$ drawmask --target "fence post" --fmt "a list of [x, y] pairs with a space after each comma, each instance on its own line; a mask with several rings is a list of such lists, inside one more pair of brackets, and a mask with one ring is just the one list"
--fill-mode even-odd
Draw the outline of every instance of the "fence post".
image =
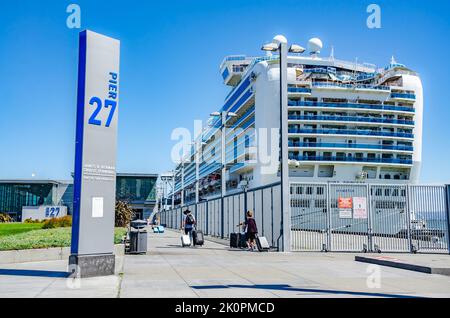
[[196, 203], [195, 206], [195, 219], [197, 223], [198, 221], [198, 203]]
[[206, 216], [205, 214], [206, 224], [205, 228], [206, 230], [206, 235], [209, 235], [209, 202], [210, 201], [206, 200], [206, 205], [205, 212]]
[[450, 185], [445, 185], [445, 190], [446, 194], [445, 198], [446, 212], [446, 219], [447, 225], [446, 223], [447, 231], [447, 247], [449, 255], [450, 253]]
[[266, 236], [264, 234], [264, 190], [261, 190], [261, 224], [262, 222], [261, 227], [262, 231], [261, 232], [262, 236]]
[[331, 224], [331, 198], [330, 183], [327, 183], [327, 228], [327, 251], [331, 251], [332, 249], [332, 240], [331, 235], [332, 237]]
[[247, 195], [248, 193], [246, 189], [244, 192], [244, 214], [245, 216], [248, 210], [248, 206]]
[[406, 201], [407, 205], [405, 208], [406, 215], [407, 231], [407, 238], [408, 242], [409, 252], [413, 254], [414, 250], [411, 233], [411, 206], [412, 208], [411, 199], [411, 186], [408, 185], [406, 188], [406, 193], [407, 199]]
[[222, 194], [221, 201], [221, 211], [220, 224], [221, 222], [220, 229], [221, 233], [220, 234], [221, 239], [224, 239], [224, 207], [224, 201], [225, 199], [223, 195]]
[[272, 248], [275, 244], [274, 235], [274, 213], [273, 196], [273, 187], [271, 187], [271, 246]]
[[370, 184], [367, 184], [367, 207], [366, 205], [368, 216], [368, 251], [366, 252], [373, 252], [373, 245], [374, 247], [373, 240], [373, 227], [372, 200], [372, 188]]

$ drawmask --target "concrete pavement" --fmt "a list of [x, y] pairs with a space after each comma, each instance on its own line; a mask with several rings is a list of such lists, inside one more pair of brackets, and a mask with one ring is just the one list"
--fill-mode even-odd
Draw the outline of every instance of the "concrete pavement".
[[230, 249], [224, 245], [208, 241], [203, 248], [181, 248], [179, 232], [168, 231], [164, 234], [149, 234], [149, 252], [145, 255], [117, 257], [116, 275], [111, 277], [94, 278], [77, 281], [66, 279], [63, 272], [67, 270], [67, 262], [59, 261], [0, 265], [0, 298], [9, 297], [175, 297], [179, 298], [206, 297], [234, 298], [241, 297], [250, 298], [273, 297], [450, 297], [450, 277], [420, 273], [356, 262], [354, 254], [293, 253], [289, 254], [248, 252]]

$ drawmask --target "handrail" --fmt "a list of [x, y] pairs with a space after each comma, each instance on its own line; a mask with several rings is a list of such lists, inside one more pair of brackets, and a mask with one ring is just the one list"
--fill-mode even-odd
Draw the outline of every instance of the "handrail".
[[377, 131], [352, 130], [344, 129], [303, 129], [289, 128], [289, 133], [294, 134], [298, 133], [299, 134], [328, 134], [351, 135], [374, 136], [399, 137], [404, 138], [414, 138], [414, 134], [406, 133], [392, 133]]
[[380, 118], [375, 118], [359, 116], [338, 116], [316, 115], [305, 115], [307, 116], [299, 115], [288, 115], [289, 120], [297, 120], [332, 121], [360, 122], [388, 123], [394, 124], [407, 125], [415, 125], [415, 121], [407, 120], [400, 120]]
[[297, 142], [289, 141], [288, 147], [309, 148], [340, 148], [363, 149], [371, 149], [390, 150], [413, 151], [415, 147], [411, 146], [378, 145], [362, 144], [357, 144], [351, 143], [353, 144], [337, 143], [319, 143]]
[[403, 106], [381, 105], [357, 103], [336, 103], [314, 102], [306, 102], [302, 101], [298, 102], [294, 100], [288, 100], [288, 106], [293, 107], [297, 106], [314, 107], [318, 107], [341, 108], [358, 108], [363, 109], [386, 110], [400, 111], [411, 112], [415, 112], [415, 108]]

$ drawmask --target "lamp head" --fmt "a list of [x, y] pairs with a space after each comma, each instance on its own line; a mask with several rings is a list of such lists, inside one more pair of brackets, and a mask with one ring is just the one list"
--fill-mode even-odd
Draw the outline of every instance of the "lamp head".
[[278, 50], [279, 48], [280, 47], [276, 44], [272, 42], [270, 43], [266, 43], [268, 44], [263, 45], [262, 49], [263, 51], [274, 52]]
[[307, 50], [299, 45], [294, 44], [290, 46], [289, 52], [294, 53], [300, 53], [300, 54], [305, 52]]

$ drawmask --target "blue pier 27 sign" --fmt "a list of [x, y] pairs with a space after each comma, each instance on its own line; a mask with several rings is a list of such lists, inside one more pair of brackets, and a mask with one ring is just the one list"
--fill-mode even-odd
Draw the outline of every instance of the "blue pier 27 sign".
[[119, 106], [120, 60], [120, 41], [89, 31], [84, 31], [80, 33], [79, 46], [79, 64], [77, 112], [75, 166], [74, 177], [74, 205], [71, 256], [70, 264], [79, 266], [83, 276], [96, 276], [108, 273], [95, 273], [94, 267], [105, 266], [98, 263], [106, 259], [113, 262], [114, 242], [114, 220], [116, 181], [116, 161]]

